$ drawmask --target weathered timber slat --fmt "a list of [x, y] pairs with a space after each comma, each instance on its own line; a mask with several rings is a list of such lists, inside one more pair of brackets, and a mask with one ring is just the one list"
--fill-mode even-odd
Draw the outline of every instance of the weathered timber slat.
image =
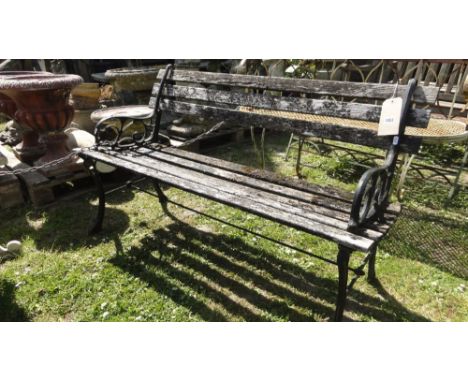
[[[270, 186], [270, 190], [277, 186], [284, 186], [284, 194], [300, 200], [307, 201], [320, 205], [341, 211], [346, 211], [349, 217], [353, 194], [340, 190], [329, 187], [316, 185], [300, 179], [291, 179], [265, 170], [261, 170], [216, 158], [175, 148], [164, 148], [163, 152], [169, 153], [174, 157], [184, 158], [194, 163], [194, 168], [201, 164], [206, 164], [212, 167], [228, 170], [229, 172], [244, 175], [251, 178], [264, 181], [264, 184]], [[394, 219], [400, 212], [401, 208], [398, 204], [390, 204], [387, 208], [385, 215], [386, 220]], [[371, 226], [376, 227], [376, 223]], [[144, 149], [136, 149], [139, 151]]]
[[[266, 194], [257, 194], [258, 197], [273, 198], [292, 207], [300, 207], [304, 212], [310, 212], [314, 214], [319, 214], [339, 220], [345, 223], [337, 225], [333, 222], [330, 224], [346, 230], [349, 219], [350, 205], [340, 204], [335, 200], [323, 196], [319, 196], [265, 181], [215, 167], [188, 160], [160, 151], [153, 150], [146, 148], [138, 148], [136, 152], [154, 159], [179, 166], [208, 175], [263, 191], [269, 192]], [[374, 231], [381, 232], [382, 227], [384, 229], [389, 228], [384, 224], [380, 224], [367, 227]], [[378, 238], [382, 235], [376, 235], [371, 232], [363, 231], [364, 236], [372, 238]], [[387, 214], [386, 218], [389, 219], [393, 216]], [[287, 208], [288, 212], [292, 208]], [[297, 213], [301, 216], [301, 211]], [[310, 216], [306, 213], [305, 217]]]
[[[379, 122], [381, 111], [381, 106], [377, 105], [349, 102], [341, 102], [332, 100], [312, 99], [285, 96], [279, 97], [266, 94], [259, 94], [220, 90], [187, 86], [169, 85], [164, 88], [163, 96], [171, 98], [202, 101], [209, 102], [252, 107], [311, 114], [350, 119], [354, 119], [375, 122]], [[410, 109], [407, 122], [409, 126], [426, 128], [428, 124], [431, 114], [430, 110], [418, 109]], [[156, 85], [155, 90], [159, 90], [159, 85]]]
[[[174, 70], [172, 74], [169, 78], [174, 81], [240, 87], [267, 90], [272, 90], [322, 95], [342, 96], [344, 97], [374, 99], [386, 99], [392, 96], [396, 86], [392, 84], [364, 83], [324, 80], [315, 80], [279, 77], [267, 77], [246, 75]], [[413, 97], [413, 101], [417, 103], [430, 104], [434, 104], [437, 98], [438, 88], [431, 86], [424, 87], [419, 85], [415, 91]], [[400, 85], [397, 90], [397, 96], [402, 96], [406, 91], [406, 85]], [[160, 71], [158, 75], [159, 80], [163, 75], [163, 71]]]
[[188, 192], [211, 199], [278, 222], [313, 234], [328, 239], [352, 249], [366, 252], [374, 245], [375, 241], [331, 226], [319, 223], [309, 219], [286, 212], [270, 206], [253, 201], [249, 198], [240, 197], [231, 193], [219, 190], [211, 184], [204, 184], [185, 179], [173, 173], [164, 172], [159, 169], [145, 166], [140, 163], [134, 163], [126, 158], [122, 158], [96, 151], [85, 151], [82, 155], [116, 166], [128, 169], [133, 172], [153, 178]]
[[175, 164], [184, 168], [193, 170], [216, 177], [260, 190], [266, 191], [281, 197], [287, 194], [289, 203], [300, 203], [305, 209], [338, 219], [347, 223], [349, 219], [349, 204], [333, 203], [333, 199], [322, 197], [269, 182], [215, 167], [199, 163], [159, 151], [151, 150], [145, 148], [141, 148], [136, 151], [153, 159], [156, 159], [168, 163]]
[[[143, 165], [149, 168], [155, 168], [168, 174], [176, 174], [183, 179], [188, 180], [200, 185], [209, 185], [219, 191], [229, 193], [237, 196], [242, 199], [248, 199], [253, 203], [257, 203], [268, 207], [272, 207], [279, 210], [309, 219], [318, 223], [347, 231], [348, 226], [347, 222], [321, 214], [312, 206], [302, 202], [297, 201], [293, 202], [285, 196], [270, 193], [257, 189], [211, 176], [207, 176], [207, 173], [202, 170], [207, 168], [205, 167], [196, 171], [158, 160], [132, 152], [127, 151], [122, 153], [118, 152], [112, 152], [111, 155], [118, 158], [124, 159], [137, 165]], [[380, 238], [381, 234], [375, 231], [365, 229], [358, 233], [366, 238], [376, 239]]]
[[350, 193], [334, 189], [330, 187], [316, 185], [303, 180], [297, 179], [292, 180], [268, 171], [251, 168], [251, 167], [204, 155], [175, 148], [165, 148], [163, 151], [179, 157], [188, 159], [198, 163], [206, 164], [233, 172], [264, 180], [268, 182], [280, 185], [297, 190], [306, 192], [308, 194], [317, 194], [321, 197], [331, 199], [332, 204], [339, 202], [342, 204], [347, 205], [351, 204], [353, 195]]
[[[228, 109], [218, 108], [211, 106], [176, 101], [165, 99], [160, 103], [161, 110], [173, 112], [177, 114], [200, 116], [210, 119], [222, 120], [231, 124], [242, 126], [253, 126], [259, 128], [265, 128], [273, 130], [293, 132], [300, 135], [317, 137], [384, 149], [388, 148], [390, 141], [388, 137], [378, 137], [375, 131], [371, 129], [359, 128], [354, 128], [341, 125], [320, 123], [296, 119], [291, 119], [267, 115], [251, 113]], [[421, 142], [421, 137], [405, 136], [402, 139], [401, 150], [411, 153], [418, 152]]]

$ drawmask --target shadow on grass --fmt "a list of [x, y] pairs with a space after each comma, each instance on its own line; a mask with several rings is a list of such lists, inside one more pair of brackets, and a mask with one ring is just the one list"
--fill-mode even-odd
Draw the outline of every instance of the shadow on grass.
[[24, 309], [17, 305], [15, 298], [15, 288], [14, 284], [8, 281], [4, 280], [0, 280], [0, 322], [23, 321], [29, 321], [28, 315], [26, 313]]
[[413, 259], [436, 267], [459, 277], [468, 278], [468, 239], [467, 235], [468, 229], [468, 223], [440, 216], [435, 212], [428, 212], [409, 208], [405, 208], [387, 237], [381, 244], [380, 248], [399, 257]]
[[[165, 295], [178, 304], [183, 306], [207, 321], [245, 320], [250, 321], [286, 320], [293, 321], [313, 321], [333, 316], [337, 287], [337, 281], [320, 277], [288, 261], [280, 259], [273, 253], [264, 251], [248, 244], [236, 237], [199, 230], [179, 220], [171, 214], [174, 222], [163, 228], [157, 230], [143, 240], [140, 245], [124, 251], [118, 236], [114, 236], [116, 255], [111, 262], [125, 271], [143, 280], [159, 293]], [[386, 292], [378, 282], [373, 285], [382, 298], [382, 300], [355, 290], [350, 292], [346, 310], [364, 314], [372, 319], [382, 321], [427, 321], [426, 318], [408, 310]], [[345, 321], [350, 319], [345, 312]]]
[[[62, 203], [44, 210], [36, 210], [28, 211], [26, 207], [13, 211], [9, 211], [0, 225], [0, 242], [6, 242], [13, 239], [22, 240], [28, 237], [34, 241], [36, 248], [48, 250], [65, 250], [78, 249], [85, 246], [95, 246], [104, 240], [104, 235], [92, 236], [87, 235], [90, 220], [97, 214], [97, 206], [90, 205], [91, 196]], [[129, 218], [126, 212], [107, 206], [105, 219], [104, 233], [123, 233], [129, 225]], [[110, 198], [112, 204], [116, 204], [115, 199], [122, 197], [118, 194], [132, 194], [119, 192]], [[130, 197], [124, 195], [122, 200], [126, 200]]]

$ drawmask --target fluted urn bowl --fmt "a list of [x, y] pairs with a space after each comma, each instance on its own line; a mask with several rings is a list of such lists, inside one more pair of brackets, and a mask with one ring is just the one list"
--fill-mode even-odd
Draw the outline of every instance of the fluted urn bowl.
[[64, 128], [71, 122], [74, 112], [73, 107], [68, 104], [71, 89], [83, 81], [80, 76], [67, 74], [62, 75], [40, 74], [25, 75], [20, 75], [0, 76], [0, 92], [13, 100], [17, 108], [14, 118], [17, 122], [30, 128], [44, 137], [47, 148], [46, 153], [35, 163], [40, 165], [66, 156], [69, 152], [66, 146], [66, 136], [63, 132]]
[[[22, 140], [15, 148], [15, 152], [22, 160], [31, 161], [38, 158], [45, 153], [45, 146], [39, 143], [39, 136], [37, 132], [28, 128], [26, 129], [22, 125]], [[0, 113], [4, 114], [11, 119], [18, 123], [19, 122], [15, 119], [15, 115], [17, 108], [15, 101], [0, 91]], [[51, 75], [53, 74], [48, 72], [26, 71], [0, 71], [0, 78], [2, 77], [46, 75]]]
[[[5, 94], [3, 94], [0, 89], [0, 113], [3, 113], [9, 117], [9, 118], [14, 119], [17, 108], [15, 102]], [[51, 75], [53, 74], [48, 72], [26, 71], [0, 71], [0, 78], [5, 77], [32, 76], [36, 76]]]

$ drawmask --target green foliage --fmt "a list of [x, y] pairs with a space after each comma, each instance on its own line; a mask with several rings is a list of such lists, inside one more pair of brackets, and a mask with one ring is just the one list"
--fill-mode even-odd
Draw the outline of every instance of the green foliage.
[[286, 77], [306, 78], [313, 79], [316, 77], [316, 69], [317, 69], [316, 65], [315, 60], [294, 59], [288, 60], [289, 68], [286, 73]]
[[431, 163], [441, 166], [455, 166], [460, 165], [464, 154], [465, 146], [460, 144], [454, 143], [448, 143], [450, 144], [436, 145], [423, 145], [421, 151], [421, 155], [424, 156], [425, 160]]

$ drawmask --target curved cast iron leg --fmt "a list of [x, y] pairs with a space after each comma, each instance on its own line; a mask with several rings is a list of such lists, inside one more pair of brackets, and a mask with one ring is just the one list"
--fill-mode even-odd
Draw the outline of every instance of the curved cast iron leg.
[[373, 281], [376, 279], [375, 270], [375, 264], [377, 248], [376, 247], [372, 249], [369, 254], [368, 271], [367, 277], [368, 281], [372, 282]]
[[158, 199], [164, 211], [164, 212], [168, 213], [167, 208], [167, 203], [169, 199], [168, 198], [164, 193], [158, 181], [157, 181], [153, 179], [152, 182], [158, 196]]
[[105, 209], [105, 194], [101, 178], [97, 172], [94, 164], [90, 164], [88, 169], [92, 177], [96, 187], [96, 191], [98, 198], [98, 209], [97, 214], [94, 220], [90, 225], [88, 232], [91, 235], [97, 233], [102, 229], [102, 225], [104, 217]]
[[342, 319], [346, 301], [347, 294], [348, 272], [348, 267], [350, 255], [352, 251], [348, 248], [341, 246], [340, 245], [339, 250], [337, 257], [337, 262], [339, 274], [338, 293], [337, 297], [336, 308], [334, 317], [334, 321], [341, 321]]

